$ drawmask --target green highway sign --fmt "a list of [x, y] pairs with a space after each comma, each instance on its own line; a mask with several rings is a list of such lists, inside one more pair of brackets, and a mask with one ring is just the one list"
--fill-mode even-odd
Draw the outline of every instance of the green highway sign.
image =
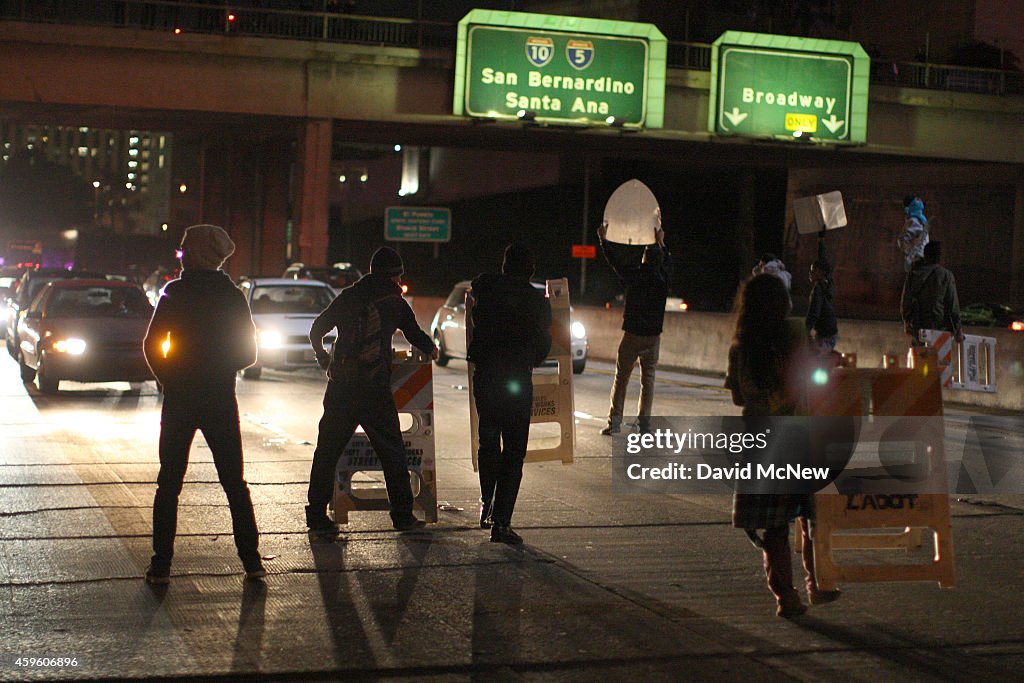
[[517, 120], [521, 111], [530, 112], [530, 120], [545, 123], [634, 127], [658, 127], [663, 126], [666, 40], [654, 25], [637, 23], [474, 9], [460, 21], [457, 46], [454, 114], [485, 118]]
[[451, 238], [451, 212], [449, 208], [427, 207], [395, 206], [386, 208], [385, 223], [385, 239], [391, 241], [444, 242], [449, 242]]
[[800, 38], [730, 31], [723, 34], [712, 46], [711, 103], [709, 110], [709, 129], [712, 133], [766, 137], [802, 138], [827, 142], [860, 143], [866, 142], [866, 129], [869, 59], [858, 43]]

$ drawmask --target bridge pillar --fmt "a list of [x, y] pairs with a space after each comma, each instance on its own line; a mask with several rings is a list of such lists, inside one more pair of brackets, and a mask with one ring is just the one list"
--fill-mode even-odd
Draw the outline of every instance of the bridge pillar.
[[299, 250], [298, 259], [308, 265], [323, 266], [327, 261], [331, 149], [332, 145], [332, 122], [327, 119], [317, 119], [305, 122], [300, 139], [301, 163], [299, 167], [299, 196], [296, 203], [298, 210], [298, 240]]
[[286, 238], [290, 202], [290, 175], [293, 158], [294, 137], [275, 138], [256, 136], [245, 138], [219, 133], [193, 140], [181, 135], [175, 142], [179, 160], [177, 177], [198, 189], [195, 203], [180, 208], [181, 228], [190, 223], [207, 222], [222, 226], [228, 231], [236, 245], [236, 250], [224, 267], [233, 276], [280, 275], [286, 264]]

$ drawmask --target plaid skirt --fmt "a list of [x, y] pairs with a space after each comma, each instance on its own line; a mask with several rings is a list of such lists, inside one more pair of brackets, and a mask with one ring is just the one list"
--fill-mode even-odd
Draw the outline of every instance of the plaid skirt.
[[736, 493], [733, 498], [732, 523], [734, 527], [742, 529], [768, 529], [786, 526], [797, 517], [813, 518], [813, 499], [810, 495], [800, 494], [783, 495], [773, 494], [746, 494]]

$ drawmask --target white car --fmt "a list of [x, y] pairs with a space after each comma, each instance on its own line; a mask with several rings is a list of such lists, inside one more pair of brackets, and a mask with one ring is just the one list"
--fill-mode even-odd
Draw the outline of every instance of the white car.
[[[438, 309], [429, 328], [434, 341], [439, 350], [437, 365], [445, 366], [451, 358], [465, 359], [467, 355], [465, 301], [466, 292], [471, 288], [471, 282], [467, 280], [457, 283], [442, 306]], [[574, 374], [581, 374], [585, 369], [589, 346], [585, 327], [581, 322], [573, 320], [570, 326], [572, 368]], [[532, 283], [537, 288], [543, 290], [545, 285]]]
[[[336, 293], [328, 284], [315, 280], [301, 280], [278, 278], [253, 278], [241, 282], [239, 286], [249, 304], [257, 330], [258, 355], [256, 364], [242, 372], [246, 379], [259, 379], [264, 368], [279, 370], [290, 370], [317, 366], [316, 360], [308, 337], [313, 320], [331, 303]], [[331, 344], [334, 336], [327, 336], [324, 343]]]

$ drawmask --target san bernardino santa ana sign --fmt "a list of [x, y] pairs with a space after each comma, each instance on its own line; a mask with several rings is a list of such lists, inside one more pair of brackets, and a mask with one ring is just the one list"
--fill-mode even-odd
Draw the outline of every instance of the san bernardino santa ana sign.
[[474, 9], [459, 22], [453, 111], [457, 115], [510, 120], [521, 118], [520, 112], [529, 112], [529, 119], [541, 122], [586, 125], [619, 125], [627, 127], [662, 127], [664, 116], [666, 39], [652, 24]]

